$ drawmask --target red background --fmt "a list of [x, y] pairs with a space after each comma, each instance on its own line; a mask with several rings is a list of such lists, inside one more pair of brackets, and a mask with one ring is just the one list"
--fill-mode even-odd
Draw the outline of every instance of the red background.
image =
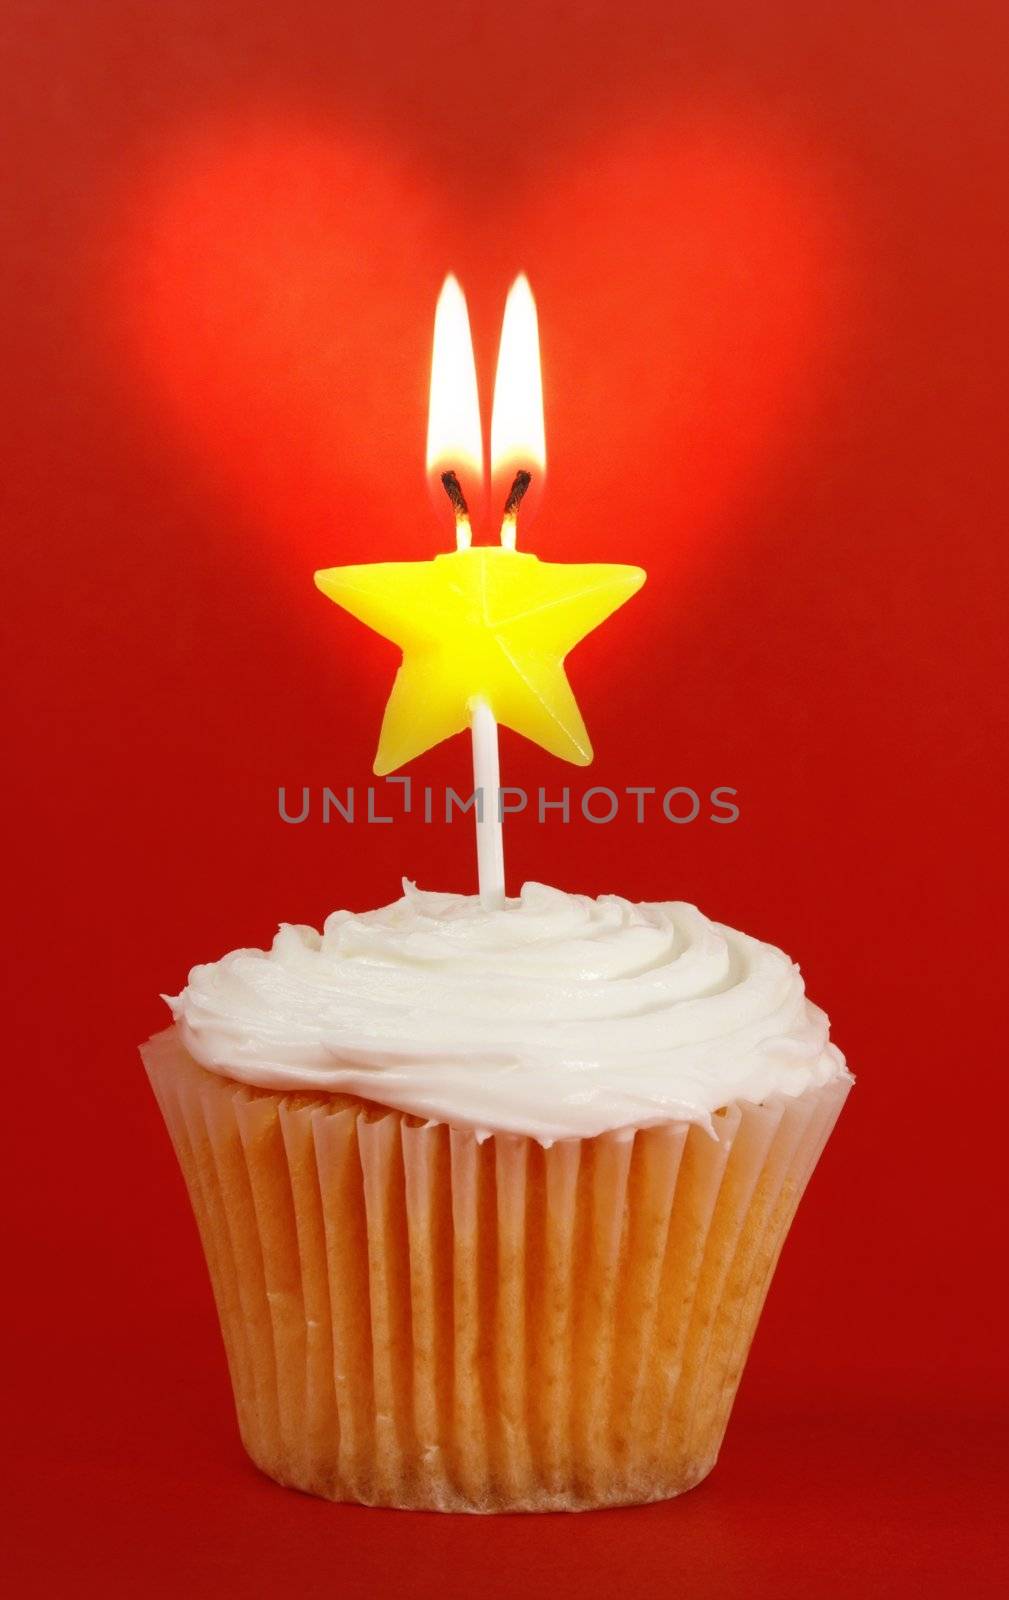
[[[1006, 9], [999, 3], [603, 0], [342, 6], [327, 0], [6, 1], [3, 32], [2, 375], [11, 814], [6, 845], [18, 879], [8, 962], [15, 1022], [7, 1078], [15, 1222], [7, 1276], [17, 1413], [9, 1447], [17, 1595], [644, 1594], [809, 1596], [995, 1594], [1006, 1578], [995, 1544], [1005, 1363], [993, 1299], [1005, 1237], [992, 1183], [1003, 1067], [997, 868], [1004, 858], [1005, 370]], [[337, 1508], [277, 1489], [245, 1462], [237, 1439], [208, 1288], [180, 1182], [135, 1053], [194, 961], [269, 939], [276, 923], [390, 900], [404, 871], [431, 888], [472, 885], [469, 827], [280, 824], [276, 786], [365, 784], [396, 654], [327, 604], [310, 582], [317, 565], [431, 555], [443, 541], [421, 478], [431, 321], [438, 284], [451, 266], [470, 294], [485, 410], [505, 289], [524, 267], [539, 297], [551, 480], [529, 543], [546, 559], [632, 559], [650, 569], [646, 590], [577, 652], [571, 671], [598, 753], [588, 777], [505, 735], [510, 782], [736, 786], [739, 823], [510, 826], [509, 873], [584, 891], [684, 897], [796, 954], [860, 1080], [785, 1253], [717, 1472], [682, 1503], [577, 1518], [469, 1520]], [[458, 740], [415, 765], [417, 781], [466, 782], [468, 754]]]

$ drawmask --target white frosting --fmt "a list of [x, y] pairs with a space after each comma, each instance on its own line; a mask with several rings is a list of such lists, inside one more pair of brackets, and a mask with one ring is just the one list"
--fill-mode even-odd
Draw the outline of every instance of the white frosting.
[[422, 892], [405, 883], [403, 899], [368, 913], [334, 912], [322, 930], [283, 924], [269, 951], [242, 949], [193, 970], [181, 995], [169, 1001], [188, 1052], [208, 1068], [261, 1088], [343, 1091], [425, 1118], [488, 1133], [510, 1131], [553, 1140], [682, 1119], [709, 1127], [712, 1112], [734, 1100], [761, 1101], [776, 1092], [791, 1096], [846, 1073], [844, 1059], [828, 1039], [828, 1018], [806, 999], [799, 968], [779, 949], [711, 921], [686, 902], [633, 904], [614, 895], [593, 899], [530, 883], [501, 911], [483, 911], [474, 897]]

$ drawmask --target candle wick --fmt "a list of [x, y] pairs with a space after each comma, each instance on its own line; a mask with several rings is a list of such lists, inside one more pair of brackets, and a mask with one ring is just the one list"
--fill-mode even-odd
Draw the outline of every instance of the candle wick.
[[468, 506], [457, 475], [452, 469], [441, 474], [441, 482], [457, 515], [468, 516]]
[[453, 470], [441, 473], [441, 482], [452, 505], [455, 517], [457, 549], [468, 549], [472, 541], [472, 533], [468, 506], [457, 475]]
[[526, 470], [519, 470], [515, 476], [504, 507], [504, 517], [517, 517], [518, 509], [531, 483], [531, 473]]
[[523, 469], [517, 472], [514, 478], [504, 507], [500, 541], [503, 547], [513, 550], [516, 546], [518, 513], [521, 502], [531, 484], [531, 473]]

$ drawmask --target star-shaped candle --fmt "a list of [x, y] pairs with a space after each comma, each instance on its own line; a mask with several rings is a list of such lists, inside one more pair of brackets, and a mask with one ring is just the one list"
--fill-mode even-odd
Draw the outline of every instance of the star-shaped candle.
[[376, 774], [388, 774], [468, 726], [472, 729], [480, 898], [489, 909], [505, 904], [497, 729], [500, 722], [561, 758], [583, 766], [593, 759], [589, 737], [563, 667], [568, 652], [642, 586], [646, 573], [628, 565], [547, 563], [516, 549], [518, 519], [538, 497], [545, 472], [544, 426], [536, 309], [527, 280], [520, 276], [508, 296], [499, 353], [491, 430], [492, 487], [501, 511], [500, 543], [473, 545], [471, 509], [483, 500], [483, 446], [475, 370], [466, 303], [457, 281], [447, 278], [436, 311], [427, 455], [429, 475], [455, 518], [456, 548], [429, 561], [380, 563], [327, 569], [314, 574], [318, 587], [335, 602], [402, 649], [403, 657], [385, 713], [375, 763]]

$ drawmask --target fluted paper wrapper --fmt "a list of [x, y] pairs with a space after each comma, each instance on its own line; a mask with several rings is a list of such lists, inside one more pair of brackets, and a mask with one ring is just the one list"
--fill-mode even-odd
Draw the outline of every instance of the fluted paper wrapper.
[[286, 1094], [250, 1089], [199, 1067], [169, 1028], [141, 1052], [185, 1176], [212, 1279], [244, 1446], [258, 1467], [282, 1483], [336, 1500], [409, 1508], [480, 1511], [580, 1509], [663, 1499], [693, 1487], [714, 1464], [771, 1275], [799, 1199], [846, 1097], [848, 1080], [759, 1104], [736, 1104], [715, 1115], [716, 1137], [685, 1123], [542, 1145], [530, 1138], [500, 1134], [484, 1139], [342, 1095]]

